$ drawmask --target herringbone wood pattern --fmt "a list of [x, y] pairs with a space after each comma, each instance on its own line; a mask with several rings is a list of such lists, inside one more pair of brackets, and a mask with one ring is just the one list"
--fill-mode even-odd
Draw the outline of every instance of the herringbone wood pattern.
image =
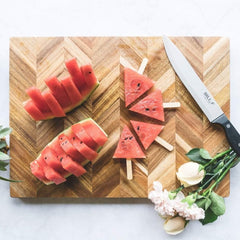
[[[12, 178], [24, 180], [20, 183], [11, 183], [11, 197], [73, 197], [146, 198], [154, 180], [160, 180], [167, 189], [175, 188], [178, 184], [175, 174], [179, 165], [187, 160], [185, 154], [191, 147], [206, 147], [212, 155], [228, 146], [223, 131], [217, 127], [210, 124], [174, 72], [168, 60], [160, 37], [57, 37], [53, 38], [12, 38], [10, 42], [10, 124], [13, 129], [11, 137], [11, 158], [10, 173]], [[125, 161], [112, 159], [123, 125], [127, 124], [132, 129], [129, 123], [129, 119], [158, 123], [162, 123], [129, 111], [124, 105], [123, 64], [138, 70], [144, 56], [148, 58], [149, 62], [144, 73], [155, 81], [155, 88], [160, 88], [163, 93], [164, 102], [181, 101], [181, 108], [177, 110], [165, 110], [165, 127], [160, 136], [176, 147], [171, 153], [155, 143], [152, 144], [146, 153], [147, 159], [133, 159], [133, 181], [127, 181]], [[100, 153], [98, 158], [93, 164], [89, 163], [85, 166], [88, 172], [79, 179], [73, 176], [69, 177], [67, 182], [58, 186], [54, 185], [47, 186], [38, 181], [30, 172], [29, 163], [36, 158], [46, 144], [62, 130], [87, 117], [91, 117], [109, 134], [109, 139]], [[76, 57], [80, 65], [91, 63], [100, 84], [88, 101], [68, 114], [66, 118], [50, 120], [36, 123], [23, 111], [22, 102], [28, 98], [24, 90], [33, 85], [38, 86], [41, 90], [45, 89], [44, 79], [54, 74], [61, 79], [68, 75], [64, 62], [72, 57]], [[229, 116], [229, 42], [226, 38], [192, 37], [182, 38], [176, 37], [172, 39], [186, 56], [200, 77], [205, 83], [225, 112]], [[224, 196], [229, 195], [229, 176], [227, 176], [217, 191]]]

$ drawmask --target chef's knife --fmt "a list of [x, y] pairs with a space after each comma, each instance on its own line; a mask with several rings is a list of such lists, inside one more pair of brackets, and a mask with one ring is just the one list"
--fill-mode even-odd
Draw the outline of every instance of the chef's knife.
[[207, 89], [190, 64], [178, 48], [174, 44], [170, 39], [164, 36], [163, 41], [166, 52], [170, 62], [174, 70], [197, 103], [207, 117], [211, 123], [220, 124], [224, 129], [229, 143], [233, 150], [240, 156], [240, 136], [238, 132], [226, 116], [215, 100], [212, 95]]

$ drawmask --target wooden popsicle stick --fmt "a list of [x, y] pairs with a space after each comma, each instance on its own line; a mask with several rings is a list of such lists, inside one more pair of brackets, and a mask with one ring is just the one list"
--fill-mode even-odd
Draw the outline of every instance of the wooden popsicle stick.
[[126, 159], [126, 164], [127, 174], [127, 178], [128, 180], [132, 180], [133, 179], [132, 170], [132, 163], [131, 159]]
[[166, 102], [168, 103], [163, 103], [163, 108], [179, 108], [181, 106], [180, 102]]
[[155, 141], [161, 145], [169, 151], [172, 151], [173, 150], [173, 146], [160, 137], [158, 135], [155, 139]]
[[146, 58], [145, 57], [142, 61], [142, 62], [138, 70], [139, 75], [140, 74], [143, 74], [144, 71], [148, 62], [148, 59]]

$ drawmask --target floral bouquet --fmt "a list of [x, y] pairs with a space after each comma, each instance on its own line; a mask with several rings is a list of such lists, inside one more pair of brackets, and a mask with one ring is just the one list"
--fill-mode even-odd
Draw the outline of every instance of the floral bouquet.
[[[179, 188], [171, 191], [163, 190], [161, 183], [156, 181], [152, 184], [154, 190], [149, 193], [149, 198], [155, 205], [155, 209], [159, 214], [161, 216], [166, 219], [164, 226], [165, 231], [169, 234], [174, 235], [181, 233], [186, 227], [190, 220], [199, 220], [204, 225], [215, 221], [221, 215], [225, 214], [225, 206], [224, 199], [216, 193], [214, 191], [218, 185], [232, 167], [236, 166], [239, 163], [240, 159], [232, 149], [230, 149], [218, 154], [212, 158], [205, 149], [194, 148], [186, 154], [190, 160], [190, 161], [180, 166], [177, 173], [177, 177], [181, 184]], [[191, 186], [194, 186], [197, 185], [196, 190], [189, 192], [187, 196], [183, 194], [182, 190]]]

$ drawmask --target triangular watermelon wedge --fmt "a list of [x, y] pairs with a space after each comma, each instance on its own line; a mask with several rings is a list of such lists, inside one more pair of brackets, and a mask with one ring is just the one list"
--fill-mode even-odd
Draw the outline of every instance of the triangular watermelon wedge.
[[145, 123], [146, 122], [132, 121], [132, 120], [130, 121], [133, 127], [139, 138], [145, 149], [147, 149], [159, 134], [163, 128], [165, 126], [155, 124]]
[[123, 158], [127, 159], [138, 158], [144, 158], [146, 157], [138, 143], [132, 133], [126, 125], [125, 125], [122, 132], [119, 140], [118, 145], [115, 151], [113, 158]]
[[125, 68], [124, 71], [124, 75], [125, 95], [125, 104], [126, 108], [128, 106], [138, 98], [142, 95], [154, 85], [154, 82], [150, 79], [145, 76], [138, 73], [128, 68]]
[[164, 121], [164, 114], [162, 98], [162, 94], [160, 90], [158, 89], [147, 96], [140, 101], [132, 107], [130, 109], [131, 111], [136, 112], [161, 121]]

